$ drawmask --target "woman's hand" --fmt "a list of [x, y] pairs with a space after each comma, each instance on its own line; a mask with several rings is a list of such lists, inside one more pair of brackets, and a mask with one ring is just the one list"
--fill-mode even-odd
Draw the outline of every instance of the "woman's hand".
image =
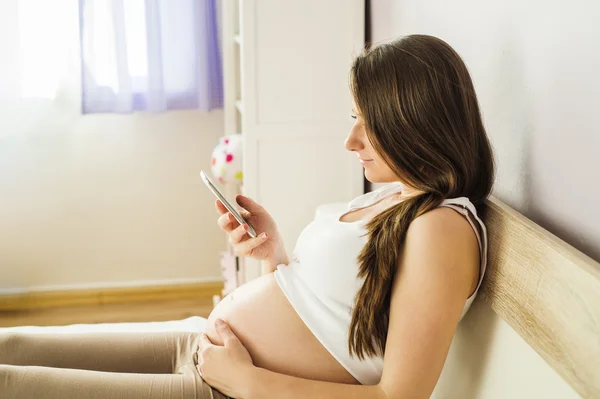
[[[243, 209], [240, 213], [243, 218], [252, 226], [258, 235], [256, 238], [251, 238], [247, 233], [246, 224], [241, 225], [225, 207], [220, 200], [216, 200], [216, 206], [217, 210], [221, 215], [218, 220], [218, 224], [221, 229], [228, 233], [230, 242], [237, 256], [247, 256], [259, 260], [264, 260], [274, 263], [289, 263], [288, 257], [285, 251], [283, 240], [278, 230], [276, 223], [269, 213], [260, 205], [248, 197], [237, 195], [235, 200]], [[265, 233], [264, 237], [260, 236], [260, 232]]]
[[228, 325], [220, 319], [216, 319], [215, 326], [217, 332], [224, 342], [224, 346], [218, 346], [213, 344], [205, 333], [202, 333], [199, 343], [197, 369], [203, 379], [212, 387], [218, 390], [224, 394], [233, 398], [239, 398], [243, 396], [247, 390], [251, 372], [254, 367], [252, 360], [249, 353]]

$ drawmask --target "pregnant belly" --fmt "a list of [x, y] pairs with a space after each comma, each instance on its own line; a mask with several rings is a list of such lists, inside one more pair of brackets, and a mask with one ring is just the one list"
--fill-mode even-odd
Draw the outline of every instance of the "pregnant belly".
[[352, 384], [358, 384], [357, 380], [344, 368], [335, 359], [321, 344], [306, 326], [297, 314], [281, 290], [272, 272], [240, 286], [221, 301], [209, 315], [205, 331], [212, 342], [219, 345], [224, 344], [214, 329], [214, 321], [218, 318], [225, 320], [249, 352], [256, 366], [280, 373], [309, 379]]

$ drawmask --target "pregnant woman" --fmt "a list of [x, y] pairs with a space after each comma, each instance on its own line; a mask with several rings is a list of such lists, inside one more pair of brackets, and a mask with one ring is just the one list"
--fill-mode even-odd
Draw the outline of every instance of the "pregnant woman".
[[274, 220], [264, 208], [246, 196], [236, 198], [248, 223], [266, 235], [252, 239], [217, 200], [218, 225], [228, 233], [237, 254], [263, 260], [262, 276], [239, 287], [220, 302], [209, 316], [205, 333], [119, 334], [94, 334], [67, 336], [4, 335], [0, 345], [0, 391], [1, 398], [219, 398], [223, 395], [233, 398], [429, 398], [440, 375], [456, 326], [469, 308], [478, 291], [486, 268], [487, 236], [478, 212], [490, 193], [494, 178], [493, 152], [483, 125], [471, 77], [459, 55], [444, 41], [428, 35], [411, 35], [375, 47], [356, 57], [350, 72], [354, 125], [345, 142], [345, 149], [356, 153], [370, 182], [390, 183], [352, 200], [345, 212], [320, 215], [301, 232], [290, 260]]

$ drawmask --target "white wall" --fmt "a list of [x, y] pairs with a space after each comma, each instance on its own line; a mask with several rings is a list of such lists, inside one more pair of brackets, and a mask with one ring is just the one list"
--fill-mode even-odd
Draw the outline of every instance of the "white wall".
[[71, 74], [66, 85], [55, 99], [20, 99], [16, 0], [5, 0], [0, 6], [0, 291], [17, 289], [129, 284], [139, 282], [220, 280], [219, 253], [225, 246], [225, 237], [216, 225], [217, 214], [214, 208], [214, 198], [199, 179], [199, 170], [209, 170], [211, 153], [223, 131], [223, 114], [221, 110], [211, 112], [183, 111], [154, 114], [108, 115], [78, 115], [76, 74]]
[[600, 262], [600, 214], [597, 210], [597, 200], [600, 196], [600, 75], [600, 3], [590, 0], [575, 0], [571, 2], [552, 0], [486, 2], [474, 0], [457, 0], [450, 2], [435, 0], [372, 0], [373, 26], [372, 38], [375, 42], [406, 34], [421, 33], [437, 36], [448, 42], [464, 59], [473, 79], [482, 111], [485, 125], [494, 147], [498, 165], [498, 172], [494, 195], [529, 218]]
[[[438, 36], [455, 48], [465, 61], [474, 81], [487, 130], [495, 150], [498, 172], [494, 195], [532, 220], [595, 259], [600, 261], [600, 214], [596, 209], [600, 191], [600, 132], [598, 116], [600, 105], [600, 24], [600, 3], [589, 0], [559, 1], [553, 0], [484, 2], [475, 0], [457, 0], [450, 2], [430, 0], [372, 0], [373, 38], [375, 42], [406, 34], [421, 33]], [[448, 361], [434, 398], [572, 398], [578, 396], [512, 329], [481, 301], [468, 314], [456, 334]]]

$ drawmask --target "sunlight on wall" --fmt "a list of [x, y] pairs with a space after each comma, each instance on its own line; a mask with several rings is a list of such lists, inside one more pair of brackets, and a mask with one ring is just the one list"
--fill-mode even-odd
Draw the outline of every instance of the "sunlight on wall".
[[[35, 98], [54, 99], [58, 91], [68, 77], [79, 76], [80, 50], [79, 9], [78, 0], [18, 0], [20, 92], [23, 98]], [[94, 54], [89, 54], [90, 66], [93, 70], [97, 85], [109, 87], [116, 91], [119, 86], [115, 46], [125, 45], [127, 53], [127, 68], [131, 76], [143, 78], [148, 76], [147, 60], [146, 17], [144, 0], [128, 0], [123, 3], [122, 14], [114, 12], [115, 8], [105, 1], [90, 2], [85, 12], [86, 22], [92, 26], [84, 40], [91, 42], [85, 49], [95, 49]], [[115, 18], [123, 18], [128, 22], [115, 25], [124, 27], [125, 43], [117, 42], [114, 35]]]
[[69, 77], [77, 74], [79, 58], [77, 0], [18, 0], [19, 50], [20, 92], [23, 98], [37, 98], [54, 99], [63, 82]]

